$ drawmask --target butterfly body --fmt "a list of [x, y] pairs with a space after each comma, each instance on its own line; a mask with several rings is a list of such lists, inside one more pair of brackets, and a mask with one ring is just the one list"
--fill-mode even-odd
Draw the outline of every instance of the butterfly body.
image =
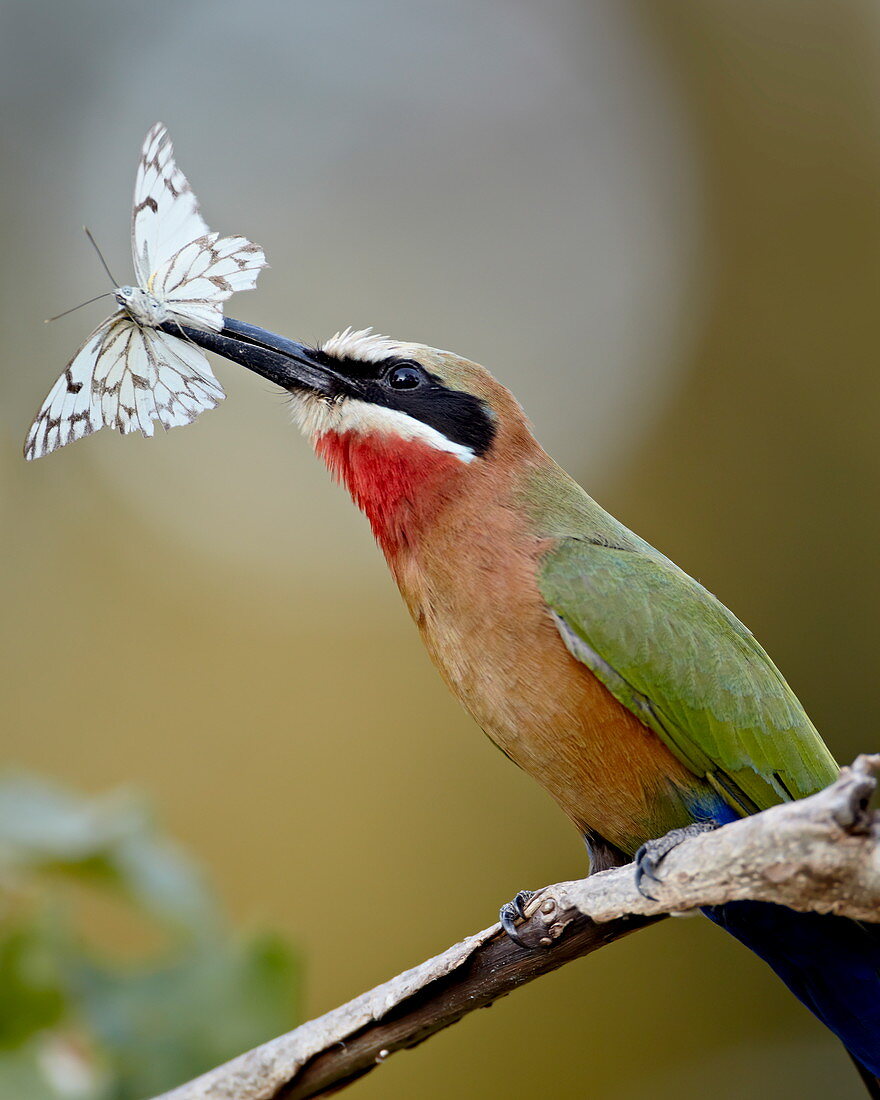
[[236, 291], [252, 289], [266, 260], [262, 249], [242, 236], [222, 237], [206, 225], [188, 181], [174, 161], [172, 145], [163, 124], [154, 124], [144, 141], [137, 170], [132, 217], [132, 254], [137, 284], [115, 287], [113, 294], [120, 309], [96, 328], [76, 353], [48, 395], [29, 430], [24, 449], [26, 459], [34, 459], [108, 425], [125, 434], [137, 430], [151, 437], [156, 420], [166, 429], [192, 422], [200, 413], [216, 406], [225, 395], [201, 349], [184, 337], [162, 329], [169, 324], [218, 331], [223, 327], [223, 303]]
[[171, 313], [166, 303], [147, 290], [136, 286], [124, 286], [116, 289], [114, 296], [117, 302], [131, 319], [138, 324], [157, 328], [168, 321], [171, 317]]

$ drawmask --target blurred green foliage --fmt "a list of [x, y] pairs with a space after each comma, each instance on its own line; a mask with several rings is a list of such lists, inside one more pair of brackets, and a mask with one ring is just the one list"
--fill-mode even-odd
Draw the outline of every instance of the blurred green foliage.
[[[0, 778], [0, 1099], [5, 1100], [133, 1100], [157, 1094], [290, 1027], [295, 1017], [296, 967], [290, 949], [274, 935], [232, 935], [197, 867], [172, 843], [160, 834], [142, 804], [125, 793], [96, 797], [79, 796], [31, 775]], [[109, 900], [123, 903], [127, 921], [144, 924], [160, 941], [137, 960], [114, 956], [105, 944], [94, 943], [94, 904]]]

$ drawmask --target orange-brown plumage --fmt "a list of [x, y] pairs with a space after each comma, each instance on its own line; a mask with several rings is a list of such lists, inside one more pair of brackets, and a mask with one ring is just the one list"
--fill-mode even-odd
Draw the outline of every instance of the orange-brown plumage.
[[[694, 778], [663, 743], [611, 695], [587, 668], [570, 655], [537, 588], [538, 561], [554, 541], [523, 509], [522, 485], [560, 471], [531, 435], [521, 410], [509, 393], [486, 374], [482, 381], [500, 418], [491, 456], [469, 464], [420, 440], [400, 440], [382, 432], [326, 432], [315, 440], [316, 449], [366, 513], [425, 644], [444, 679], [489, 737], [553, 796], [582, 833], [597, 834], [630, 855], [653, 826], [658, 835], [670, 827], [669, 795], [693, 786]], [[680, 825], [690, 820], [682, 803]]]

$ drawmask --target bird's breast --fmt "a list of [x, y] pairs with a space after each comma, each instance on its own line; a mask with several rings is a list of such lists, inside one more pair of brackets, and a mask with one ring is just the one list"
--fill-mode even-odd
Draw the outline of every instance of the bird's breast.
[[690, 821], [688, 809], [676, 792], [693, 786], [695, 779], [662, 743], [567, 651], [537, 586], [542, 557], [553, 542], [534, 533], [501, 484], [475, 501], [469, 494], [450, 500], [431, 528], [422, 530], [418, 540], [388, 559], [398, 584], [426, 645], [445, 680], [487, 735], [511, 758], [549, 791], [582, 832], [595, 831], [629, 854], [647, 839]]
[[526, 516], [516, 496], [518, 470], [513, 463], [464, 462], [421, 441], [350, 432], [328, 432], [315, 439], [315, 448], [367, 516], [427, 648], [445, 680], [487, 735], [513, 760], [551, 793], [582, 833], [596, 833], [630, 855], [645, 840], [690, 822], [690, 815], [679, 793], [697, 782], [664, 745], [567, 651], [537, 586], [543, 556], [555, 541], [543, 535]]

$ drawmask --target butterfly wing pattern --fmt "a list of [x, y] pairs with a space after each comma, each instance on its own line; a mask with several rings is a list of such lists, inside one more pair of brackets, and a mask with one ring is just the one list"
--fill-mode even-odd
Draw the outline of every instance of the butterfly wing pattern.
[[191, 423], [199, 413], [215, 407], [225, 395], [212, 373], [202, 352], [190, 343], [157, 330], [132, 323], [126, 318], [116, 317], [103, 338], [100, 351], [100, 378], [95, 371], [92, 389], [93, 404], [98, 404], [102, 424], [115, 427], [124, 434], [138, 430], [148, 437], [153, 435], [153, 421], [158, 420], [166, 429]]
[[[138, 164], [132, 220], [132, 250], [138, 289], [121, 288], [116, 295], [123, 307], [97, 327], [77, 352], [51, 390], [29, 430], [24, 449], [26, 459], [34, 459], [108, 425], [125, 434], [137, 430], [151, 437], [156, 419], [165, 428], [189, 424], [203, 411], [214, 408], [225, 395], [202, 351], [182, 336], [171, 335], [156, 326], [175, 322], [218, 331], [223, 325], [223, 302], [235, 291], [252, 289], [266, 260], [262, 249], [241, 236], [221, 237], [208, 229], [188, 181], [174, 162], [172, 146], [164, 126], [156, 123], [147, 134]], [[139, 294], [149, 308], [126, 308], [127, 301]]]
[[104, 423], [100, 418], [100, 406], [93, 408], [92, 386], [96, 367], [105, 337], [121, 315], [115, 314], [96, 328], [78, 350], [52, 388], [30, 428], [25, 442], [24, 455], [29, 460], [40, 457], [63, 445], [96, 431]]
[[132, 247], [135, 269], [139, 284], [166, 304], [174, 319], [217, 331], [222, 328], [222, 303], [234, 292], [254, 288], [258, 274], [266, 262], [263, 249], [240, 236], [221, 238], [218, 233], [210, 231], [199, 213], [198, 202], [186, 178], [174, 162], [172, 145], [164, 125], [157, 123], [150, 130], [145, 141], [137, 171], [132, 221]]
[[198, 202], [187, 179], [174, 161], [172, 144], [163, 123], [155, 123], [144, 140], [136, 172], [131, 229], [133, 260], [137, 282], [143, 288], [149, 289], [149, 281], [162, 265], [166, 265], [182, 247], [211, 233], [199, 211]]

